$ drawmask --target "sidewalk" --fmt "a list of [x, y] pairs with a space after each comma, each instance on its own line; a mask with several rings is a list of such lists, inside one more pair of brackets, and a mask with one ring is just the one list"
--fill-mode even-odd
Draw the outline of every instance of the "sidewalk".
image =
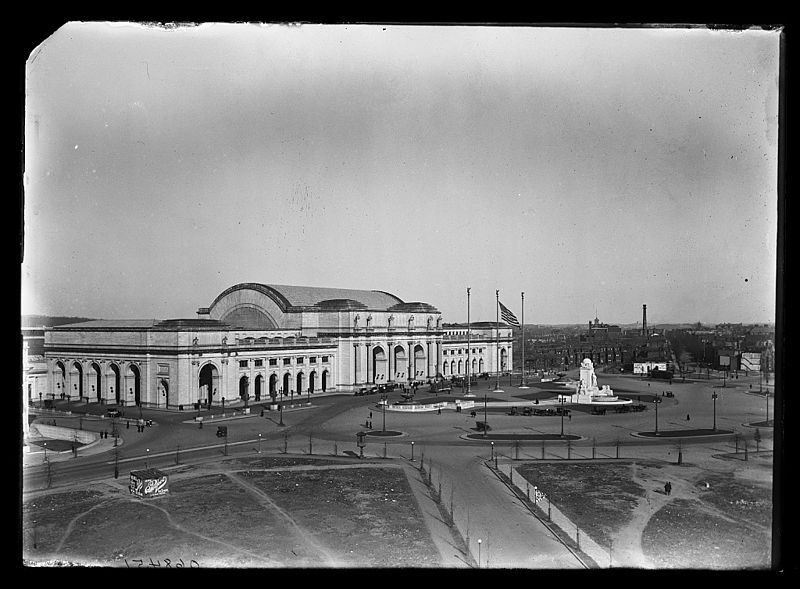
[[[76, 459], [71, 450], [59, 451], [46, 450], [41, 447], [30, 443], [23, 447], [28, 449], [27, 451], [23, 450], [23, 468], [35, 466], [39, 466], [45, 463], [45, 454], [48, 462], [62, 462]], [[107, 438], [100, 438], [91, 443], [78, 447], [77, 452], [77, 458], [86, 456], [99, 454], [107, 452], [113, 452], [114, 448], [123, 446], [123, 440], [121, 436], [116, 440], [116, 447], [115, 444], [115, 439], [110, 436]]]

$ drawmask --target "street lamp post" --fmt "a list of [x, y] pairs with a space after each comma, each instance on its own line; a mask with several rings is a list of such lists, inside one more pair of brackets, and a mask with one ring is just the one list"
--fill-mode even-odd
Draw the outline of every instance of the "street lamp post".
[[47, 443], [45, 442], [43, 443], [44, 453], [44, 460], [46, 463], [47, 459]]
[[383, 424], [382, 431], [384, 432], [386, 431], [385, 424], [386, 410], [387, 396], [385, 392], [382, 396], [382, 402]]
[[483, 431], [485, 437], [487, 434], [488, 427], [487, 408], [488, 401], [487, 399], [487, 395], [484, 395], [484, 426]]
[[491, 441], [491, 454], [490, 459], [493, 460], [494, 458], [494, 441]]
[[477, 540], [478, 544], [478, 568], [482, 567], [481, 566], [481, 547], [482, 541], [480, 538]]
[[222, 403], [222, 412], [224, 416], [225, 408], [225, 399], [224, 395], [221, 399]]
[[560, 437], [564, 438], [564, 396], [562, 395], [560, 396], [561, 406], [561, 430]]
[[658, 430], [658, 407], [661, 402], [660, 398], [656, 397], [653, 402], [654, 402], [655, 406], [655, 430], [654, 435], [658, 436], [659, 435]]
[[769, 396], [768, 391], [766, 394], [765, 392], [766, 410], [766, 419], [767, 427], [769, 424]]
[[146, 456], [145, 465], [145, 469], [149, 468], [149, 455], [150, 449], [148, 448], [146, 448]]
[[713, 408], [713, 428], [712, 426], [713, 431], [716, 431], [716, 401], [718, 397], [717, 391], [713, 391], [715, 392], [712, 392]]
[[261, 443], [262, 435], [260, 432], [258, 435], [258, 452], [260, 455], [261, 451]]
[[411, 441], [411, 461], [414, 461], [414, 446], [415, 442], [413, 441]]

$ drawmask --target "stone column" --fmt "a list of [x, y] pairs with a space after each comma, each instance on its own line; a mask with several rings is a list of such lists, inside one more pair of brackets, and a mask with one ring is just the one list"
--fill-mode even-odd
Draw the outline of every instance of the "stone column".
[[413, 349], [413, 342], [409, 341], [408, 344], [408, 363], [407, 380], [412, 380], [412, 366], [414, 366]]
[[353, 347], [353, 386], [355, 387], [358, 383], [358, 366], [359, 344], [354, 342]]
[[[371, 362], [370, 353], [371, 344], [366, 342], [365, 346], [366, 360], [366, 382], [371, 383], [369, 372], [370, 372], [370, 366]], [[374, 380], [374, 373], [373, 378]]]
[[[427, 356], [426, 354], [427, 376], [429, 378], [432, 376], [431, 371], [431, 342], [427, 340], [426, 344]], [[435, 376], [435, 371], [434, 374]]]
[[387, 344], [388, 348], [388, 360], [387, 358], [388, 364], [387, 375], [388, 377], [387, 382], [394, 382], [394, 374], [392, 364], [392, 359], [394, 355], [394, 342], [388, 340]]

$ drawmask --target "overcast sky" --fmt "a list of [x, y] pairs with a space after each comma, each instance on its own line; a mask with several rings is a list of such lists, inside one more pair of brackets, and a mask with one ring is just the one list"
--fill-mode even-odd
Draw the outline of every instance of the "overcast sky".
[[637, 322], [648, 304], [648, 322], [770, 322], [775, 316], [779, 31], [642, 28], [212, 24], [170, 29], [127, 23], [68, 23], [33, 50], [27, 64], [25, 131], [25, 256], [22, 268], [22, 313], [117, 318], [191, 318], [227, 287], [243, 282], [384, 290], [438, 307], [446, 321], [466, 321], [466, 287], [471, 287], [471, 320], [495, 319], [495, 295], [521, 319], [520, 292], [525, 291], [525, 323]]

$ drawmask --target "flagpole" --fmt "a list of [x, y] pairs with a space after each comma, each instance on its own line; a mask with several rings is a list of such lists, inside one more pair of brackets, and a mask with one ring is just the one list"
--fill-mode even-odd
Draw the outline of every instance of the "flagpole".
[[468, 337], [467, 360], [467, 391], [465, 396], [470, 397], [472, 396], [470, 388], [470, 362], [471, 340], [471, 334], [470, 311], [470, 290], [469, 286], [466, 290], [467, 294], [468, 312]]
[[524, 319], [524, 291], [521, 294], [522, 315], [521, 328], [522, 350], [522, 373], [520, 389], [526, 389], [530, 388], [526, 385], [525, 376], [525, 352]]
[[500, 387], [500, 359], [499, 336], [499, 290], [496, 290], [496, 360], [496, 389], [492, 392], [499, 393], [504, 392]]

